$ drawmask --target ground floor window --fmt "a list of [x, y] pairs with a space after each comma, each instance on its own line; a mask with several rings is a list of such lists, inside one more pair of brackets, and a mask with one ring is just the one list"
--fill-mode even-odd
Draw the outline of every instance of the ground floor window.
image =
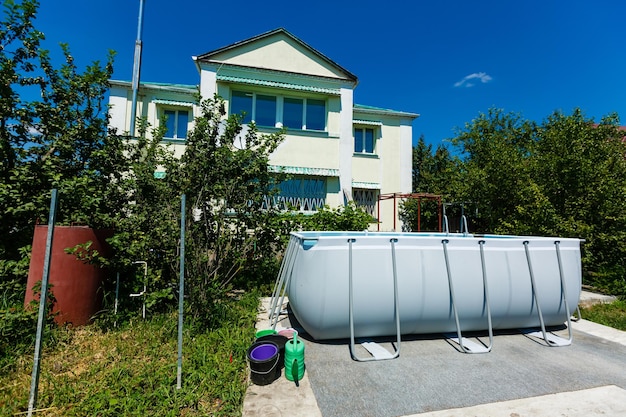
[[281, 182], [278, 186], [277, 194], [272, 197], [271, 201], [267, 201], [266, 204], [270, 204], [282, 210], [289, 210], [305, 212], [316, 212], [326, 204], [326, 179], [322, 177], [297, 177]]
[[367, 189], [353, 188], [353, 199], [357, 206], [361, 207], [369, 214], [373, 217], [376, 217], [376, 208], [379, 194], [379, 190], [375, 189]]

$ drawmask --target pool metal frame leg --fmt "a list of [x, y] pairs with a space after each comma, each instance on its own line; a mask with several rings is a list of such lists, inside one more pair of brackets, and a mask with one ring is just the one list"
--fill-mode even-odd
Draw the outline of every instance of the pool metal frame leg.
[[447, 337], [451, 340], [459, 344], [463, 352], [472, 354], [481, 353], [487, 353], [491, 351], [493, 344], [493, 333], [488, 289], [483, 246], [486, 242], [483, 240], [479, 241], [481, 258], [483, 285], [483, 293], [487, 311], [489, 338], [489, 345], [487, 346], [469, 341], [468, 339], [462, 337], [462, 333], [457, 309], [455, 299], [455, 295], [447, 247], [449, 240], [444, 238], [442, 242], [450, 293], [451, 303], [454, 315], [457, 332], [457, 338]]
[[545, 324], [538, 296], [532, 265], [529, 248], [529, 241], [524, 241], [523, 243], [525, 250], [529, 271], [533, 296], [535, 305], [536, 305], [541, 328], [541, 332], [526, 332], [527, 335], [539, 338], [544, 340], [549, 347], [556, 347], [567, 346], [571, 344], [573, 338], [571, 326], [570, 310], [567, 298], [566, 288], [563, 271], [560, 252], [560, 241], [554, 241], [555, 245], [561, 285], [561, 298], [564, 300], [567, 316], [568, 340], [546, 331]]
[[390, 356], [386, 356], [381, 358], [374, 357], [369, 357], [365, 358], [357, 356], [355, 352], [354, 310], [353, 303], [353, 255], [352, 246], [356, 239], [348, 238], [349, 252], [349, 316], [350, 338], [350, 352], [352, 359], [361, 362], [384, 360], [399, 358], [401, 341], [400, 318], [398, 296], [398, 286], [396, 260], [395, 243], [399, 240], [395, 238], [390, 239], [391, 246], [394, 292], [394, 297], [396, 333], [396, 344], [395, 351], [392, 355], [389, 351]]
[[[562, 296], [565, 306], [567, 318], [568, 336], [568, 344], [572, 344], [571, 343], [573, 339], [571, 321], [571, 312], [568, 301], [567, 296], [567, 292], [566, 283], [563, 270], [560, 249], [560, 241], [554, 241], [556, 251], [558, 264], [559, 268], [559, 275], [561, 284]], [[580, 318], [580, 312], [578, 309], [579, 316]]]
[[270, 302], [269, 316], [270, 326], [275, 329], [279, 319], [284, 301], [286, 288], [287, 288], [293, 274], [293, 269], [296, 262], [297, 254], [297, 248], [300, 243], [300, 239], [294, 236], [291, 236], [290, 241], [287, 247], [284, 259], [281, 265], [277, 279], [275, 284]]
[[488, 324], [489, 344], [486, 351], [490, 352], [493, 346], [493, 332], [491, 312], [490, 305], [490, 299], [488, 290], [488, 286], [486, 270], [484, 252], [484, 248], [485, 240], [481, 240], [478, 242], [480, 249], [481, 261], [483, 284], [483, 291], [486, 308]]

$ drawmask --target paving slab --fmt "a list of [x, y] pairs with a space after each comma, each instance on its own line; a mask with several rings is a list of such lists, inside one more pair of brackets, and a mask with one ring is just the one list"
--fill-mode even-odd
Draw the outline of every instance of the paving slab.
[[[323, 417], [312, 390], [306, 369], [304, 376], [297, 386], [294, 382], [288, 381], [283, 374], [275, 381], [268, 385], [260, 386], [250, 383], [244, 399], [242, 417], [277, 417], [281, 416], [304, 417]], [[257, 330], [270, 328], [268, 316], [270, 298], [262, 298], [256, 325]], [[276, 327], [290, 327], [282, 325], [286, 322], [282, 322]], [[281, 317], [284, 321], [286, 316]]]
[[[574, 341], [570, 347], [549, 347], [518, 332], [497, 332], [492, 353], [470, 355], [459, 352], [458, 346], [439, 335], [406, 336], [402, 338], [400, 358], [392, 360], [362, 363], [351, 360], [348, 340], [330, 341], [315, 341], [305, 336], [305, 377], [298, 388], [283, 376], [270, 385], [262, 387], [251, 385], [244, 401], [243, 416], [284, 416], [341, 417], [360, 416], [385, 417], [408, 416], [438, 417], [449, 416], [495, 416], [499, 417], [552, 416], [574, 417], [603, 415], [614, 416], [626, 415], [626, 333], [583, 320], [573, 323]], [[298, 324], [293, 317], [284, 316], [278, 326], [286, 327]], [[257, 325], [258, 329], [270, 327], [264, 310]], [[380, 345], [392, 349], [391, 344], [379, 339]], [[481, 334], [477, 341], [488, 342], [488, 338]], [[358, 347], [360, 355], [368, 355], [364, 348]], [[558, 335], [567, 336], [567, 330], [558, 330]], [[270, 300], [265, 299], [263, 309]]]
[[580, 296], [579, 305], [586, 308], [590, 307], [596, 304], [611, 303], [617, 300], [617, 297], [611, 295], [607, 295], [593, 292], [589, 291], [582, 291]]
[[530, 417], [578, 417], [611, 416], [615, 417], [626, 416], [626, 390], [613, 386], [608, 386], [584, 390], [561, 393], [497, 403], [418, 414], [409, 417]]

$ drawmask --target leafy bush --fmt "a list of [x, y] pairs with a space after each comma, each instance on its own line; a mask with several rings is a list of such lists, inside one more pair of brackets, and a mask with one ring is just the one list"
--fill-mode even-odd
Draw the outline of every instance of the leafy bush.
[[300, 215], [299, 221], [302, 230], [323, 231], [362, 231], [367, 229], [370, 223], [377, 221], [352, 201], [344, 206], [340, 206], [334, 209], [326, 206], [309, 216]]

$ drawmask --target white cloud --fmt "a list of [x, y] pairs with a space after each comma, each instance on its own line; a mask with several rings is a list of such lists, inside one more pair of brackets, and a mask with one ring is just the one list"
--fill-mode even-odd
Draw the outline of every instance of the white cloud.
[[484, 72], [477, 73], [473, 73], [466, 76], [461, 80], [454, 84], [455, 87], [464, 87], [468, 88], [477, 85], [469, 80], [478, 79], [482, 83], [487, 83], [493, 80], [491, 76]]

